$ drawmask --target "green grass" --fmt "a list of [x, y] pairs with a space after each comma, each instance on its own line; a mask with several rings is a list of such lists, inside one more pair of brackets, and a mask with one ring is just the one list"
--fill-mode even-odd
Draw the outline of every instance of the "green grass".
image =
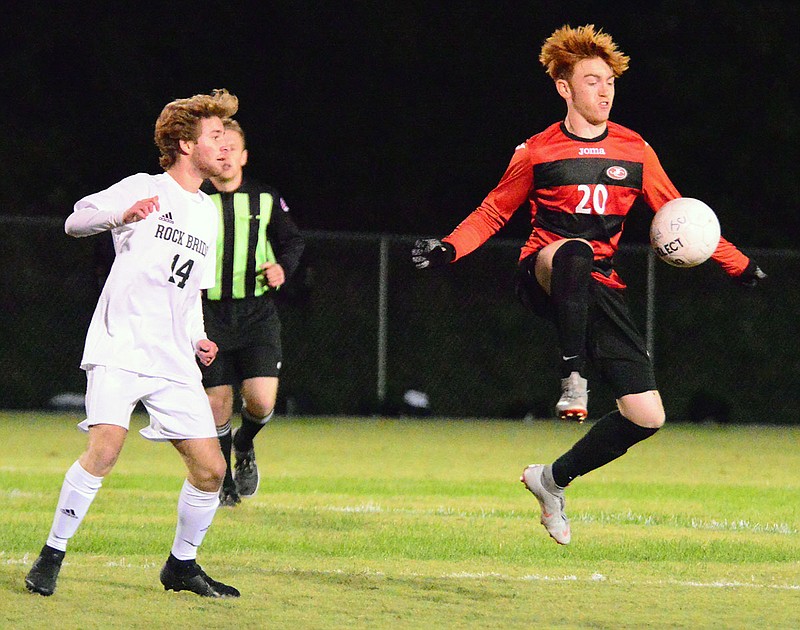
[[568, 548], [555, 545], [538, 523], [538, 505], [516, 480], [526, 463], [552, 460], [587, 430], [585, 426], [540, 422], [529, 424], [506, 422], [319, 419], [273, 421], [256, 440], [263, 482], [257, 495], [236, 508], [219, 511], [198, 558], [210, 574], [242, 590], [241, 600], [209, 601], [190, 594], [164, 593], [157, 577], [174, 535], [176, 498], [183, 479], [182, 463], [170, 445], [148, 443], [132, 431], [122, 455], [71, 544], [54, 597], [44, 598], [25, 592], [23, 578], [47, 535], [64, 472], [85, 447], [85, 437], [73, 427], [80, 417], [0, 412], [0, 628], [154, 628], [169, 627], [324, 628], [800, 628], [800, 428], [669, 426], [619, 460], [576, 481], [567, 493], [574, 540]]

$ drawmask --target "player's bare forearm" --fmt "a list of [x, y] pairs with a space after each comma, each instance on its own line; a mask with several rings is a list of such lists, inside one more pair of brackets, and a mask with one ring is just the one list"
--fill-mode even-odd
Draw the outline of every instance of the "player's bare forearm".
[[123, 214], [123, 220], [124, 224], [127, 224], [140, 221], [144, 219], [150, 214], [158, 211], [160, 207], [159, 204], [158, 196], [144, 199], [138, 201]]

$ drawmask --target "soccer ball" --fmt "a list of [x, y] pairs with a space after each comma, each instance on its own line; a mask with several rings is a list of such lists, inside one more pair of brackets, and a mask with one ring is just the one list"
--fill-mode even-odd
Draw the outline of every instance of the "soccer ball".
[[650, 229], [650, 240], [653, 250], [660, 259], [671, 265], [679, 267], [694, 267], [706, 261], [716, 249], [720, 239], [720, 227], [719, 222], [713, 210], [703, 202], [693, 198], [684, 197], [671, 200], [662, 206], [654, 216]]

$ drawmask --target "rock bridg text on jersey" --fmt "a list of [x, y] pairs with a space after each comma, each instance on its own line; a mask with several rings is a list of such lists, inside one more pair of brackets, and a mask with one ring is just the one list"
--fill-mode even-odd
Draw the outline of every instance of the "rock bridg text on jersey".
[[[184, 246], [191, 250], [200, 254], [205, 257], [208, 250], [208, 246], [206, 242], [199, 238], [186, 233], [174, 227], [161, 224], [158, 224], [154, 236], [158, 238], [176, 243]], [[183, 241], [185, 236], [186, 242]]]

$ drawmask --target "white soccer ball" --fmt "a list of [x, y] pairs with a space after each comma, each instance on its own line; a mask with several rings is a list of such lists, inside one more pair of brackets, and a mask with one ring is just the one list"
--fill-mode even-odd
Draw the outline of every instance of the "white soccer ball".
[[720, 225], [715, 213], [706, 203], [693, 198], [683, 197], [669, 201], [658, 210], [651, 223], [650, 232], [651, 246], [658, 257], [668, 264], [679, 267], [694, 267], [706, 261], [716, 249], [720, 239]]

